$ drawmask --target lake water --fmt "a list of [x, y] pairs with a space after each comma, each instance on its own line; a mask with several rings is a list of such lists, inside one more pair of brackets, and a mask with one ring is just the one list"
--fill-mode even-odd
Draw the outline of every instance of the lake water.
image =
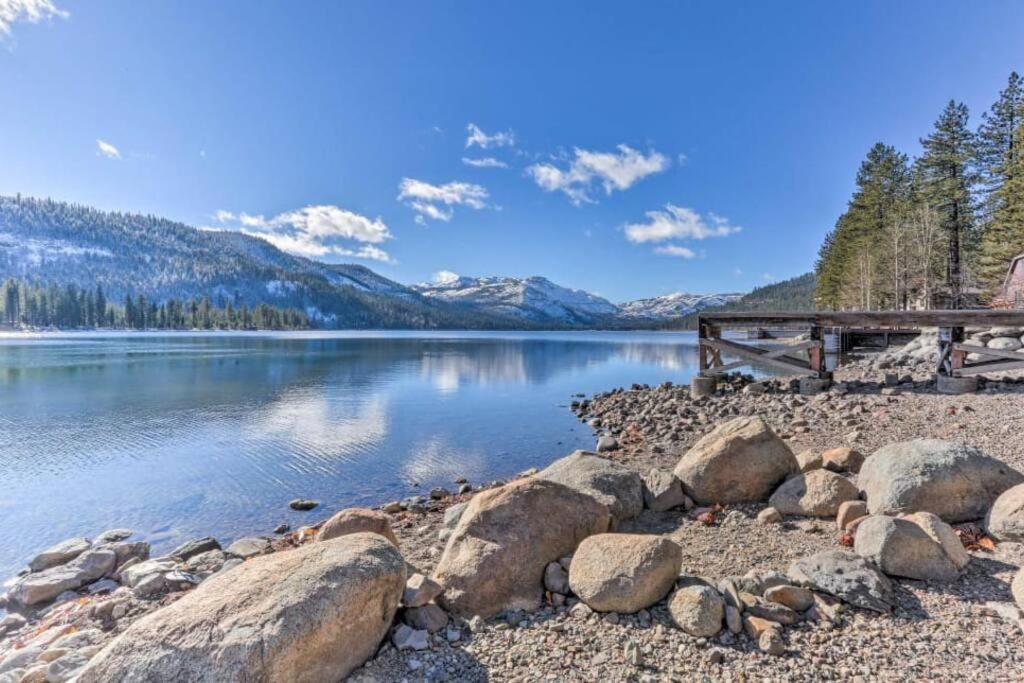
[[[427, 491], [436, 484], [452, 488], [458, 475], [477, 483], [505, 477], [596, 442], [590, 429], [576, 420], [567, 406], [573, 397], [635, 383], [685, 382], [696, 372], [697, 356], [693, 333], [386, 333], [119, 334], [74, 334], [0, 340], [0, 538], [0, 579], [17, 571], [35, 552], [72, 535], [92, 536], [110, 527], [131, 527], [158, 552], [195, 535], [215, 535], [223, 541], [249, 534], [267, 534], [282, 521], [295, 527], [351, 505], [372, 505]], [[299, 496], [322, 501], [313, 513], [291, 512], [286, 503]]]

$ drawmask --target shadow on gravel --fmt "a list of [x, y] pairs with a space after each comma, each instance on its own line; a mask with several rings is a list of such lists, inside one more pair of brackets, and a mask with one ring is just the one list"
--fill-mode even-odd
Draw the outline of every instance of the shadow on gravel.
[[895, 580], [898, 606], [897, 616], [913, 619], [928, 619], [930, 615], [910, 588], [930, 594], [953, 597], [959, 601], [981, 605], [988, 602], [1012, 602], [1013, 599], [1008, 581], [997, 577], [996, 574], [1007, 574], [1011, 577], [1017, 566], [993, 558], [973, 555], [970, 563], [962, 576], [955, 582], [946, 584], [923, 582], [904, 579]]

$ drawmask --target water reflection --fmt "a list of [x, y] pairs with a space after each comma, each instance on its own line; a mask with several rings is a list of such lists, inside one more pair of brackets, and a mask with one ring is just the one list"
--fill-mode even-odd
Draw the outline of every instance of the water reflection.
[[476, 482], [499, 478], [545, 462], [574, 448], [592, 446], [592, 435], [564, 408], [571, 395], [641, 382], [686, 381], [697, 365], [692, 335], [578, 333], [554, 334], [319, 335], [315, 334], [78, 336], [0, 342], [0, 513], [7, 523], [0, 529], [0, 572], [7, 574], [39, 548], [73, 534], [94, 534], [107, 527], [130, 526], [157, 543], [157, 550], [190, 535], [212, 534], [227, 538], [268, 530], [283, 520], [303, 524], [310, 516], [287, 510], [286, 501], [301, 494], [323, 501], [318, 516], [352, 504], [374, 504], [466, 476]]

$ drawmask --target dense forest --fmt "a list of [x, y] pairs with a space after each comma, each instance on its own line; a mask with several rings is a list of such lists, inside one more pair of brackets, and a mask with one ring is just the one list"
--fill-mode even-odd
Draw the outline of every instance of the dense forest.
[[173, 298], [159, 303], [147, 300], [144, 295], [126, 296], [122, 302], [110, 302], [99, 284], [93, 289], [80, 288], [73, 285], [59, 286], [55, 284], [43, 285], [9, 278], [0, 287], [0, 322], [11, 327], [101, 328], [147, 330], [292, 330], [310, 328], [310, 320], [303, 310], [278, 308], [262, 303], [250, 308], [245, 304], [228, 301], [216, 306], [207, 296], [184, 301]]
[[1012, 257], [1024, 251], [1024, 82], [1017, 73], [1012, 73], [1004, 90], [973, 130], [966, 105], [951, 100], [939, 116], [932, 131], [921, 140], [922, 155], [914, 160], [890, 145], [878, 142], [869, 151], [856, 176], [856, 188], [846, 209], [822, 244], [816, 266], [815, 304], [826, 309], [906, 309], [939, 307], [960, 308], [992, 303], [997, 296]]

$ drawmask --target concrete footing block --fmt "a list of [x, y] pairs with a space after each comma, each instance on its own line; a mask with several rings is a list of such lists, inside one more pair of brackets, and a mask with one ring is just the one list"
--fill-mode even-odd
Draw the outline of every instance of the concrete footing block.
[[827, 391], [832, 385], [832, 378], [804, 377], [800, 379], [799, 388], [800, 395], [813, 395]]
[[937, 374], [936, 379], [937, 389], [939, 393], [952, 395], [974, 393], [978, 391], [978, 381], [977, 376], [959, 377]]
[[694, 376], [691, 380], [691, 398], [699, 398], [712, 395], [715, 393], [717, 385], [717, 378], [713, 376], [709, 377], [699, 376]]

